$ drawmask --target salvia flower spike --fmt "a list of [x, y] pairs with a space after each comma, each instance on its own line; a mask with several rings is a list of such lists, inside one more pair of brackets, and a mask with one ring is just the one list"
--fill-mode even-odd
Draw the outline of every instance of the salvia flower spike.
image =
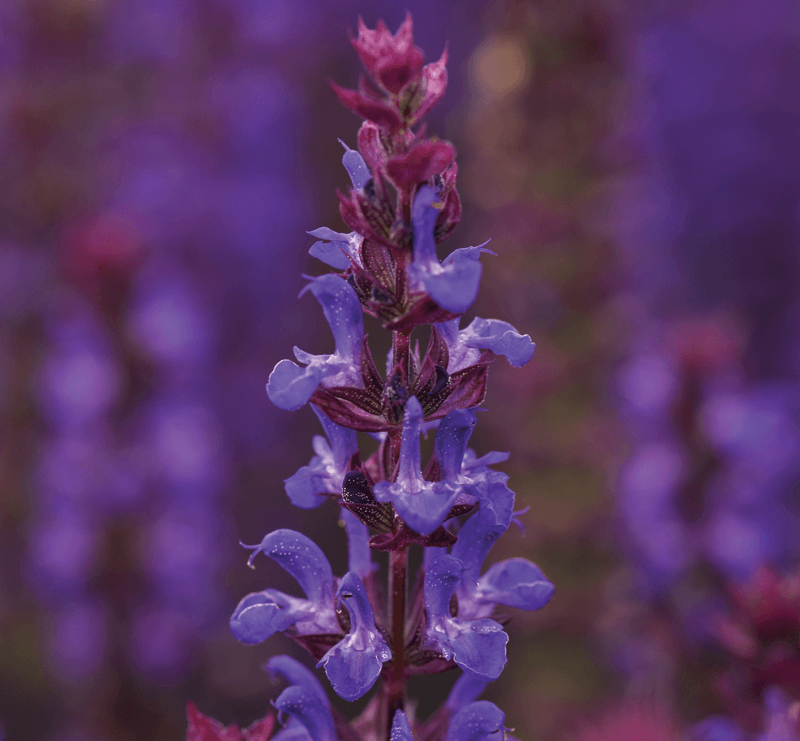
[[[280, 410], [296, 410], [310, 402], [325, 435], [314, 436], [312, 460], [284, 481], [286, 494], [298, 508], [337, 507], [349, 543], [348, 573], [337, 579], [322, 549], [305, 535], [286, 528], [272, 531], [253, 547], [249, 565], [262, 553], [277, 562], [297, 581], [304, 597], [271, 589], [246, 596], [235, 609], [229, 624], [238, 641], [255, 645], [280, 632], [309, 651], [319, 673], [284, 655], [271, 659], [265, 669], [289, 684], [275, 700], [278, 741], [468, 741], [500, 741], [506, 732], [504, 713], [492, 703], [478, 699], [487, 683], [498, 678], [506, 665], [508, 636], [492, 615], [496, 604], [527, 610], [540, 609], [552, 598], [554, 587], [539, 568], [524, 558], [511, 558], [484, 568], [491, 547], [518, 517], [507, 475], [491, 467], [506, 460], [508, 454], [492, 452], [479, 457], [468, 446], [486, 390], [489, 365], [501, 354], [515, 368], [530, 361], [535, 347], [530, 337], [503, 320], [476, 318], [461, 330], [461, 316], [477, 298], [486, 244], [455, 249], [440, 261], [437, 245], [451, 235], [461, 216], [455, 149], [450, 142], [428, 138], [420, 120], [441, 99], [447, 84], [447, 49], [437, 62], [425, 64], [423, 52], [415, 45], [410, 14], [394, 35], [382, 22], [372, 31], [360, 19], [353, 44], [367, 71], [355, 90], [331, 84], [340, 101], [364, 119], [353, 148], [344, 142], [342, 162], [351, 186], [339, 195], [340, 212], [348, 229], [314, 228], [310, 254], [333, 271], [311, 278], [304, 289], [316, 297], [334, 338], [333, 352], [316, 356], [295, 347], [293, 360], [280, 360], [268, 378], [267, 395]], [[442, 672], [457, 667], [459, 676], [446, 702], [428, 719], [416, 717], [405, 695], [410, 675]], [[376, 317], [392, 338], [388, 358], [374, 358], [364, 328], [363, 313]], [[376, 692], [359, 718], [349, 720], [332, 707], [321, 681], [322, 671], [336, 694], [350, 702]], [[422, 459], [420, 435], [435, 431], [433, 456]], [[416, 330], [427, 326], [428, 349], [421, 355]], [[380, 559], [388, 560], [388, 583], [381, 584]], [[358, 431], [371, 434], [372, 445], [359, 445]], [[409, 550], [424, 547], [423, 558], [408, 560]]]

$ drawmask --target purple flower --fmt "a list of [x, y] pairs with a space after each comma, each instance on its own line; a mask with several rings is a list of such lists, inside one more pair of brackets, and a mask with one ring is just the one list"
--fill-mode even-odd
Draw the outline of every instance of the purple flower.
[[481, 578], [480, 573], [482, 564], [493, 544], [508, 528], [513, 518], [514, 493], [504, 484], [505, 475], [489, 471], [492, 476], [480, 499], [480, 508], [461, 529], [458, 541], [451, 550], [451, 555], [461, 562], [465, 571], [458, 586], [459, 614], [473, 618], [483, 617], [491, 614], [496, 603], [532, 611], [540, 609], [548, 603], [554, 593], [554, 586], [534, 563], [522, 558], [514, 558], [494, 564]]
[[505, 729], [503, 725], [505, 718], [504, 713], [493, 703], [486, 701], [477, 701], [467, 705], [456, 714], [451, 723], [444, 741], [492, 741], [496, 736], [489, 736]]
[[85, 428], [103, 418], [118, 400], [123, 382], [122, 371], [114, 355], [109, 337], [105, 335], [99, 322], [88, 312], [75, 312], [74, 316], [57, 326], [53, 343], [54, 347], [40, 368], [37, 389], [42, 411], [54, 427], [62, 429], [76, 429]]
[[503, 479], [505, 475], [497, 472], [491, 472], [497, 474], [497, 479], [487, 486], [480, 501], [478, 512], [474, 514], [460, 530], [458, 542], [453, 546], [451, 554], [463, 564], [465, 580], [473, 583], [477, 582], [482, 564], [493, 544], [509, 528], [513, 515], [514, 493], [506, 486]]
[[443, 479], [455, 479], [460, 475], [467, 444], [477, 421], [477, 416], [471, 410], [459, 409], [448, 413], [442, 420], [436, 431], [434, 449], [435, 457], [440, 469]]
[[797, 727], [796, 716], [793, 717], [791, 700], [779, 687], [771, 687], [764, 693], [765, 719], [766, 731], [755, 739], [755, 741], [800, 741], [800, 732]]
[[317, 237], [319, 241], [315, 242], [309, 250], [309, 254], [337, 270], [345, 270], [351, 266], [351, 259], [360, 264], [359, 251], [364, 238], [355, 231], [348, 234], [338, 233], [327, 227], [321, 227], [307, 233], [312, 236]]
[[504, 526], [498, 535], [508, 527], [511, 521], [514, 494], [505, 486], [508, 475], [487, 468], [486, 464], [504, 461], [508, 454], [494, 452], [476, 460], [473, 454], [467, 455], [465, 449], [476, 420], [475, 414], [468, 410], [455, 410], [447, 414], [437, 428], [435, 441], [435, 454], [443, 479], [437, 482], [425, 481], [421, 470], [419, 434], [422, 427], [422, 409], [414, 396], [406, 404], [397, 478], [395, 482], [378, 482], [373, 491], [376, 501], [393, 503], [397, 511], [410, 528], [423, 535], [428, 535], [441, 525], [454, 504], [472, 504], [480, 500], [486, 500], [485, 507], [490, 509], [505, 502], [508, 506], [504, 518]]
[[324, 494], [341, 494], [342, 479], [347, 471], [351, 458], [358, 450], [357, 438], [354, 431], [335, 424], [312, 403], [312, 408], [323, 427], [328, 440], [320, 436], [314, 436], [312, 445], [316, 454], [308, 465], [302, 467], [292, 476], [284, 481], [286, 493], [294, 505], [306, 509], [316, 508], [326, 500]]
[[368, 182], [372, 179], [372, 174], [364, 159], [358, 151], [350, 148], [339, 138], [340, 143], [344, 147], [345, 153], [342, 158], [342, 162], [350, 177], [354, 189], [358, 191], [363, 191]]
[[538, 610], [548, 603], [554, 593], [554, 586], [536, 565], [524, 558], [512, 558], [493, 565], [478, 581], [474, 594], [475, 601], [484, 604], [492, 604], [497, 603], [531, 611]]
[[424, 579], [424, 595], [427, 617], [426, 639], [429, 646], [439, 650], [445, 659], [452, 659], [463, 671], [480, 680], [493, 681], [499, 677], [506, 662], [506, 645], [508, 637], [500, 624], [490, 619], [466, 620], [450, 616], [450, 601], [462, 576], [464, 568], [460, 561], [450, 555], [441, 554], [432, 561]]
[[414, 259], [408, 275], [417, 282], [441, 308], [456, 314], [462, 314], [471, 306], [477, 295], [482, 269], [479, 260], [481, 252], [490, 252], [483, 245], [455, 250], [441, 264], [437, 258], [434, 235], [434, 228], [443, 204], [439, 201], [435, 190], [429, 186], [423, 186], [418, 191], [413, 203], [412, 218], [414, 229]]
[[208, 361], [214, 350], [213, 317], [208, 307], [203, 305], [202, 299], [184, 277], [172, 267], [153, 259], [144, 269], [138, 279], [128, 318], [128, 331], [141, 352], [151, 360], [168, 369], [201, 366]]
[[483, 502], [482, 506], [491, 509], [502, 506], [507, 510], [501, 517], [506, 529], [511, 523], [514, 494], [504, 485], [508, 478], [506, 474], [489, 469], [487, 465], [505, 461], [509, 454], [493, 451], [479, 458], [475, 458], [474, 452], [466, 447], [477, 419], [473, 411], [463, 409], [459, 409], [448, 413], [437, 428], [434, 449], [435, 456], [443, 478], [458, 486], [460, 490], [460, 499], [466, 498], [469, 503], [474, 503], [478, 500]]
[[459, 317], [436, 325], [448, 348], [449, 355], [448, 372], [452, 373], [475, 364], [479, 359], [481, 354], [480, 350], [489, 350], [498, 355], [504, 356], [513, 367], [522, 367], [532, 358], [535, 346], [529, 335], [520, 335], [510, 323], [499, 320], [476, 317], [465, 329], [459, 330]]
[[[338, 581], [321, 550], [300, 533], [280, 529], [253, 548], [250, 565], [260, 550], [286, 567], [306, 593], [297, 598], [272, 589], [246, 596], [231, 617], [231, 629], [240, 641], [255, 644], [280, 631], [310, 651], [339, 697], [354, 702], [373, 692], [381, 676], [385, 686], [351, 723], [332, 709], [318, 682], [302, 667], [279, 659], [279, 668], [292, 684], [275, 702], [283, 727], [275, 741], [324, 741], [386, 736], [388, 725], [390, 741], [413, 741], [412, 732], [437, 741], [487, 741], [505, 733], [503, 712], [490, 703], [476, 701], [488, 682], [498, 678], [506, 663], [507, 634], [489, 615], [497, 602], [534, 610], [548, 602], [554, 588], [537, 567], [523, 558], [494, 565], [481, 577], [482, 563], [495, 540], [515, 521], [514, 494], [507, 486], [508, 476], [489, 467], [508, 456], [494, 452], [479, 458], [467, 446], [477, 420], [474, 410], [485, 396], [488, 366], [500, 354], [519, 367], [533, 356], [534, 342], [504, 321], [477, 319], [461, 331], [458, 318], [474, 303], [480, 282], [485, 245], [457, 249], [440, 261], [436, 244], [448, 237], [461, 216], [454, 145], [411, 129], [444, 92], [446, 52], [436, 64], [423, 66], [422, 52], [414, 46], [410, 15], [394, 35], [381, 22], [373, 32], [360, 21], [356, 47], [368, 72], [353, 91], [331, 84], [342, 103], [368, 120], [359, 129], [357, 150], [344, 144], [342, 162], [353, 186], [338, 194], [341, 215], [352, 231], [349, 235], [324, 227], [308, 232], [317, 239], [308, 252], [336, 272], [311, 279], [307, 287], [319, 301], [334, 336], [335, 351], [316, 356], [294, 347], [294, 360], [281, 360], [269, 375], [268, 396], [280, 409], [293, 410], [311, 402], [326, 435], [313, 438], [314, 458], [284, 482], [291, 502], [309, 510], [332, 495], [341, 507], [349, 544], [348, 573]], [[397, 709], [410, 675], [445, 672], [458, 666], [463, 671], [445, 704], [422, 724]], [[393, 335], [385, 375], [378, 370], [365, 337], [363, 311]], [[388, 589], [381, 588], [371, 550], [391, 551]], [[423, 564], [409, 581], [408, 562], [401, 555], [412, 543], [424, 547]], [[434, 455], [423, 474], [420, 433], [435, 428]], [[356, 433], [373, 433], [379, 449], [362, 459]], [[410, 337], [413, 330], [433, 324], [425, 355]], [[455, 535], [444, 521], [477, 508], [473, 516]], [[405, 639], [402, 646], [389, 646], [389, 636]]]
[[419, 435], [423, 419], [423, 411], [416, 397], [411, 396], [405, 407], [398, 474], [395, 482], [382, 481], [375, 485], [373, 493], [377, 502], [392, 502], [398, 513], [411, 529], [423, 535], [429, 535], [441, 525], [460, 492], [460, 488], [450, 481], [430, 482], [425, 480], [421, 471]]
[[741, 728], [731, 719], [723, 716], [713, 716], [707, 718], [691, 727], [687, 733], [687, 741], [745, 741], [745, 735]]
[[284, 713], [292, 716], [284, 729], [274, 736], [273, 741], [338, 741], [328, 699], [323, 687], [311, 671], [301, 664], [288, 656], [275, 656], [264, 667], [273, 675], [277, 675], [290, 682], [291, 686], [284, 690], [274, 703], [281, 720]]
[[656, 592], [667, 588], [689, 568], [693, 555], [690, 529], [679, 515], [676, 500], [681, 487], [685, 482], [687, 474], [687, 461], [683, 446], [672, 435], [659, 440], [642, 444], [626, 462], [620, 474], [618, 486], [618, 508], [626, 526], [631, 547], [636, 554], [638, 568], [642, 573], [647, 588]]
[[465, 448], [477, 420], [473, 411], [461, 409], [448, 413], [437, 428], [434, 450], [436, 459], [443, 477], [459, 486], [462, 494], [468, 496], [470, 503], [480, 502], [483, 516], [498, 526], [498, 536], [508, 528], [513, 518], [514, 493], [506, 486], [507, 474], [489, 469], [487, 464], [502, 462], [508, 458], [508, 454], [494, 451], [476, 459], [473, 450]]
[[372, 551], [369, 546], [370, 537], [368, 528], [351, 512], [346, 509], [342, 508], [341, 515], [348, 536], [348, 570], [357, 574], [362, 580], [367, 578], [378, 567], [372, 560]]
[[455, 682], [451, 690], [445, 703], [445, 707], [452, 713], [456, 713], [466, 705], [475, 701], [484, 691], [488, 683], [468, 674], [462, 674]]
[[462, 673], [455, 682], [444, 705], [426, 722], [425, 728], [428, 738], [444, 738], [446, 732], [452, 719], [462, 708], [478, 699], [489, 683], [471, 675]]
[[267, 384], [267, 393], [274, 404], [283, 410], [295, 410], [307, 403], [320, 383], [332, 386], [343, 385], [360, 386], [360, 354], [364, 333], [361, 305], [355, 292], [345, 280], [334, 274], [327, 274], [312, 280], [308, 287], [320, 303], [333, 334], [335, 343], [335, 352], [330, 355], [313, 355], [294, 347], [294, 354], [298, 361], [307, 365], [304, 369], [289, 360], [282, 360], [274, 367]]
[[258, 552], [263, 552], [282, 566], [297, 580], [306, 595], [306, 599], [293, 597], [272, 589], [246, 596], [237, 606], [230, 620], [231, 631], [240, 642], [248, 644], [260, 643], [276, 632], [284, 631], [291, 627], [300, 635], [327, 633], [339, 633], [339, 628], [334, 609], [334, 579], [329, 562], [319, 547], [306, 536], [288, 529], [281, 529], [268, 534], [258, 546], [244, 546], [254, 550], [248, 562], [251, 567]]
[[382, 669], [383, 663], [390, 660], [392, 655], [380, 632], [376, 628], [374, 616], [365, 588], [360, 578], [354, 572], [349, 572], [342, 580], [336, 595], [338, 604], [344, 603], [350, 615], [351, 627], [347, 636], [329, 650], [316, 666], [323, 666], [334, 690], [343, 699], [353, 701], [364, 695], [375, 683]]

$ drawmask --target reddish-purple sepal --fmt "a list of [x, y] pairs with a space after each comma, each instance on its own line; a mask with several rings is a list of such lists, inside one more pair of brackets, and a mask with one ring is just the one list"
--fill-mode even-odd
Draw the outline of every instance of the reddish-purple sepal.
[[422, 535], [410, 529], [406, 524], [401, 522], [395, 532], [373, 536], [369, 543], [370, 548], [377, 551], [389, 551], [402, 550], [412, 543], [426, 547], [432, 547], [443, 548], [452, 546], [459, 539], [441, 525], [433, 532], [428, 535]]
[[447, 87], [448, 77], [446, 66], [448, 58], [448, 50], [446, 46], [441, 56], [436, 62], [424, 66], [422, 73], [424, 94], [420, 103], [414, 112], [411, 121], [412, 125], [423, 117], [440, 101]]
[[187, 719], [188, 723], [186, 741], [268, 741], [272, 734], [275, 724], [275, 715], [271, 713], [244, 729], [235, 724], [224, 726], [218, 721], [201, 713], [192, 702], [188, 702], [186, 708]]
[[360, 17], [358, 24], [358, 38], [351, 40], [366, 69], [375, 81], [389, 94], [397, 96], [408, 83], [419, 81], [423, 74], [423, 66], [424, 56], [422, 50], [413, 44], [413, 21], [409, 12], [396, 34], [392, 35], [383, 21], [379, 21], [376, 30], [368, 29]]
[[358, 91], [343, 88], [332, 80], [328, 83], [343, 105], [361, 117], [390, 129], [399, 128], [402, 124], [402, 119], [397, 109], [390, 104], [367, 96]]
[[426, 182], [435, 175], [442, 173], [455, 159], [455, 149], [449, 142], [441, 141], [424, 140], [417, 143], [407, 151], [389, 159], [386, 164], [386, 174], [400, 190], [411, 190], [418, 184]]

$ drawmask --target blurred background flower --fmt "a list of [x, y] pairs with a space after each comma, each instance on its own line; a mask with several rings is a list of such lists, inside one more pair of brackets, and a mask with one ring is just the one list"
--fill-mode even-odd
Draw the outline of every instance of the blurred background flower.
[[[518, 651], [486, 697], [500, 705], [520, 741], [652, 732], [658, 739], [717, 715], [730, 738], [755, 738], [775, 716], [776, 691], [799, 700], [800, 621], [794, 599], [800, 555], [800, 98], [800, 31], [793, 0], [703, 0], [625, 5], [604, 0], [545, 0], [337, 3], [320, 0], [11, 0], [0, 4], [0, 684], [0, 726], [9, 740], [154, 741], [184, 738], [187, 698], [209, 715], [244, 727], [263, 716], [276, 689], [259, 666], [272, 655], [294, 650], [278, 637], [247, 650], [230, 636], [226, 619], [241, 595], [268, 583], [291, 592], [291, 581], [270, 562], [251, 575], [236, 541], [258, 542], [269, 529], [295, 527], [311, 537], [330, 532], [334, 506], [301, 512], [289, 505], [281, 482], [308, 461], [318, 423], [309, 409], [290, 415], [270, 405], [263, 388], [269, 371], [301, 334], [308, 352], [331, 351], [314, 301], [296, 298], [304, 273], [317, 272], [306, 230], [342, 227], [333, 190], [347, 185], [337, 136], [353, 147], [358, 120], [336, 102], [327, 79], [353, 86], [359, 67], [346, 35], [360, 12], [371, 27], [381, 17], [394, 30], [410, 9], [418, 43], [433, 61], [449, 42], [450, 86], [429, 127], [457, 146], [464, 214], [453, 247], [493, 239], [474, 316], [502, 316], [538, 342], [534, 361], [519, 371], [498, 362], [474, 448], [511, 451], [509, 469], [528, 531], [498, 544], [491, 561], [522, 555], [538, 563], [557, 586], [547, 611], [516, 614], [507, 628]], [[447, 695], [436, 677], [419, 677], [411, 687], [427, 716]], [[345, 571], [345, 533], [324, 538], [335, 573]]]

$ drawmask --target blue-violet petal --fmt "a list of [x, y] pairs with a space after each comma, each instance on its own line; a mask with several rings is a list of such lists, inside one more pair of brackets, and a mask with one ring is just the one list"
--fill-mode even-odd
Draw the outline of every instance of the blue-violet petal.
[[255, 644], [263, 642], [275, 633], [285, 630], [303, 618], [313, 609], [308, 600], [292, 597], [272, 589], [247, 595], [237, 606], [230, 620], [230, 629], [236, 639], [244, 644]]
[[455, 682], [444, 705], [454, 714], [466, 705], [476, 700], [485, 690], [489, 683], [467, 674], [462, 674]]
[[293, 411], [303, 406], [311, 397], [324, 376], [324, 368], [319, 366], [311, 366], [303, 368], [286, 358], [278, 362], [270, 374], [266, 388], [270, 400], [278, 407], [287, 411]]
[[477, 416], [471, 410], [459, 409], [450, 412], [443, 418], [436, 432], [434, 450], [435, 456], [441, 470], [443, 479], [454, 479], [459, 476], [467, 444], [477, 421]]
[[429, 186], [422, 186], [416, 194], [412, 209], [412, 220], [414, 231], [414, 257], [408, 273], [419, 282], [430, 296], [439, 306], [455, 314], [462, 314], [474, 301], [477, 295], [482, 269], [479, 259], [483, 247], [466, 248], [454, 251], [443, 263], [439, 262], [436, 252], [434, 228], [442, 206], [434, 189]]
[[533, 611], [544, 607], [550, 600], [554, 591], [554, 586], [536, 565], [524, 558], [512, 558], [493, 565], [478, 581], [476, 596], [479, 601], [490, 603], [497, 603], [507, 606]]
[[399, 515], [411, 529], [423, 535], [429, 535], [441, 525], [461, 490], [456, 484], [447, 481], [433, 482], [425, 481], [420, 466], [420, 444], [419, 437], [423, 419], [422, 409], [416, 397], [412, 396], [406, 403], [401, 441], [401, 448], [396, 482], [380, 482], [375, 485], [373, 493], [378, 502], [392, 502]]
[[309, 254], [337, 270], [345, 270], [351, 266], [351, 258], [359, 262], [358, 251], [363, 238], [355, 232], [347, 234], [336, 232], [326, 227], [322, 227], [307, 233], [312, 236], [317, 237], [319, 241], [315, 242], [309, 250]]
[[337, 737], [334, 724], [329, 707], [321, 705], [317, 694], [305, 685], [295, 685], [287, 688], [279, 696], [275, 702], [275, 706], [280, 714], [286, 713], [297, 719], [307, 730], [312, 741], [337, 741]]
[[369, 547], [369, 541], [370, 537], [368, 528], [351, 512], [343, 508], [340, 513], [346, 530], [348, 541], [348, 570], [357, 574], [362, 580], [367, 578], [377, 567], [372, 558], [372, 551]]
[[361, 697], [373, 686], [381, 671], [383, 663], [391, 659], [391, 652], [376, 627], [372, 608], [362, 581], [354, 572], [348, 572], [342, 580], [337, 593], [337, 599], [344, 604], [350, 614], [351, 622], [350, 632], [324, 655], [318, 664], [324, 668], [335, 692], [345, 700], [353, 701]]
[[498, 678], [506, 662], [506, 645], [508, 637], [499, 623], [491, 619], [465, 620], [451, 617], [449, 609], [450, 600], [462, 576], [463, 566], [458, 560], [447, 554], [442, 554], [432, 561], [424, 580], [424, 596], [428, 617], [427, 640], [440, 650], [445, 659], [452, 659], [463, 671], [480, 680], [492, 681]]
[[365, 186], [372, 178], [372, 174], [361, 154], [356, 150], [350, 148], [339, 138], [340, 144], [346, 149], [342, 159], [342, 163], [349, 175], [354, 189], [358, 191], [363, 191]]
[[319, 547], [307, 536], [289, 529], [279, 529], [265, 536], [258, 546], [245, 546], [253, 550], [248, 562], [251, 567], [257, 554], [262, 552], [277, 562], [292, 576], [297, 580], [310, 601], [320, 604], [334, 601], [334, 580], [331, 568], [327, 558]]
[[292, 657], [285, 655], [279, 655], [271, 658], [263, 667], [272, 677], [280, 677], [290, 684], [302, 686], [314, 693], [320, 703], [325, 707], [329, 707], [329, 701], [326, 693], [320, 681], [310, 669]]
[[505, 356], [513, 367], [522, 367], [533, 357], [535, 346], [529, 335], [520, 335], [512, 325], [505, 321], [476, 317], [467, 327], [459, 332], [459, 340], [468, 347], [479, 349], [488, 349], [496, 354]]
[[325, 494], [340, 494], [343, 478], [352, 456], [359, 449], [355, 431], [340, 426], [331, 421], [321, 410], [312, 404], [313, 410], [320, 421], [328, 439], [315, 435], [313, 439], [313, 447], [316, 454], [307, 466], [303, 466], [293, 475], [284, 481], [285, 491], [294, 505], [306, 509], [315, 508], [325, 501]]
[[456, 714], [450, 724], [445, 741], [495, 741], [496, 736], [489, 736], [503, 729], [505, 718], [504, 713], [495, 705], [488, 701], [477, 701], [467, 705]]

